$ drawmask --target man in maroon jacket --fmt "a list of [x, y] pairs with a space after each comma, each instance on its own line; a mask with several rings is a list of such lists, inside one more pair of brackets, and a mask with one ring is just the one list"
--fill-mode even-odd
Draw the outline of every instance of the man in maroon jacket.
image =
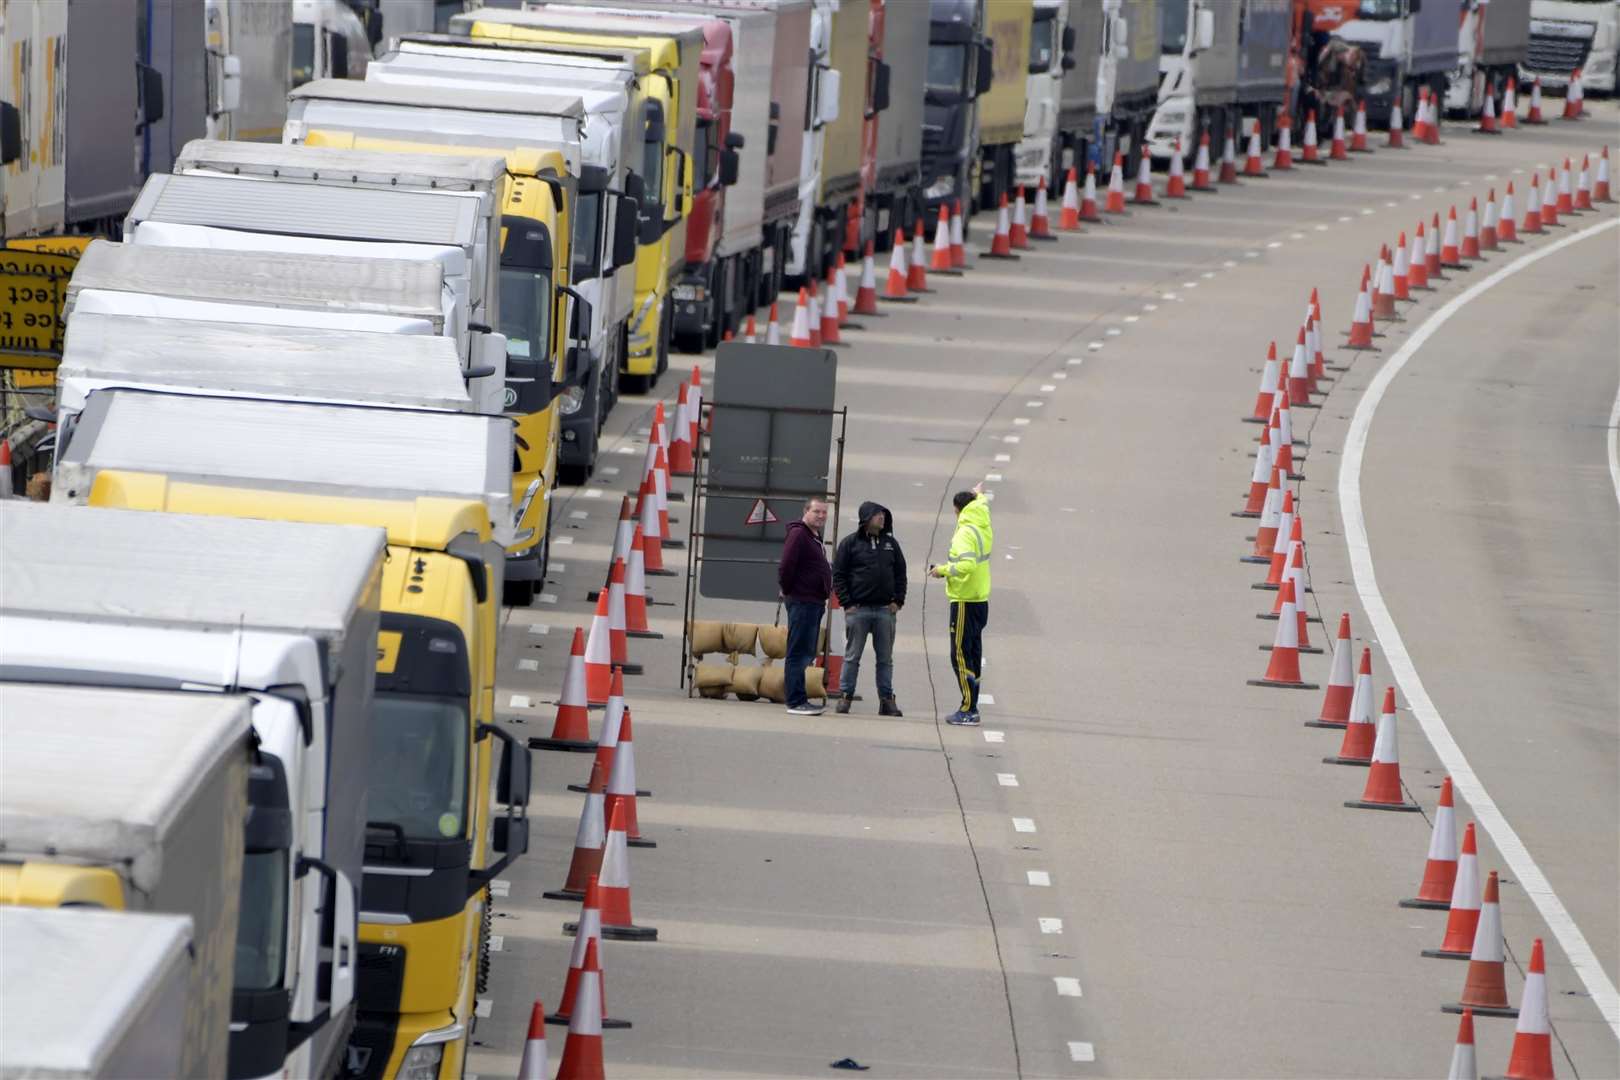
[[824, 707], [812, 705], [806, 694], [804, 670], [815, 657], [822, 615], [831, 592], [832, 576], [821, 537], [828, 515], [828, 504], [823, 498], [808, 499], [801, 519], [788, 523], [778, 571], [779, 588], [786, 605], [788, 620], [788, 635], [784, 668], [785, 699], [788, 713], [799, 715], [820, 715]]

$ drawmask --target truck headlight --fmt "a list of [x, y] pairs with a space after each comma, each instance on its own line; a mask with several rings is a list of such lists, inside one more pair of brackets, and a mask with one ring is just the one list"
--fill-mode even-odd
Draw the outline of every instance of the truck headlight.
[[397, 1074], [398, 1080], [437, 1080], [443, 1057], [443, 1044], [412, 1046], [406, 1051]]
[[1385, 76], [1369, 83], [1366, 88], [1366, 92], [1370, 95], [1382, 95], [1387, 94], [1391, 91], [1392, 85], [1392, 78]]
[[924, 190], [925, 198], [932, 200], [949, 197], [955, 193], [956, 179], [954, 174], [947, 174], [936, 179], [934, 183]]
[[1155, 118], [1154, 127], [1169, 127], [1178, 128], [1185, 125], [1187, 118], [1186, 110], [1177, 110], [1161, 111]]
[[563, 415], [570, 416], [578, 412], [584, 402], [585, 394], [584, 388], [580, 386], [572, 386], [558, 398], [560, 411]]
[[673, 299], [680, 301], [691, 301], [702, 302], [705, 298], [706, 293], [704, 285], [699, 284], [678, 284], [673, 286], [671, 291]]

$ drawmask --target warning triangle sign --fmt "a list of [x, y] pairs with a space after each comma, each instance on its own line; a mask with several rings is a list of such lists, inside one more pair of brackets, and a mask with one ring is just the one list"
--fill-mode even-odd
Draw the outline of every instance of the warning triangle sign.
[[769, 508], [763, 498], [758, 498], [754, 503], [747, 517], [745, 524], [750, 525], [772, 524], [778, 523], [779, 519]]

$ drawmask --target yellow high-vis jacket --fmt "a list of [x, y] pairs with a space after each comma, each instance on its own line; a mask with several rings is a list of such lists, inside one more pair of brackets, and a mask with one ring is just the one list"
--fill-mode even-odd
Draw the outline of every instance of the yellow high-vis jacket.
[[988, 600], [991, 589], [990, 562], [993, 540], [988, 500], [981, 494], [960, 511], [950, 545], [947, 561], [943, 564], [947, 598], [954, 602], [975, 602]]

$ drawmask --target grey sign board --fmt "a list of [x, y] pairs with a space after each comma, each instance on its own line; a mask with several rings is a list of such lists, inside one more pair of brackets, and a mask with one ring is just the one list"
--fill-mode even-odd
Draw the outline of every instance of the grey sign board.
[[831, 449], [835, 419], [836, 354], [830, 350], [736, 343], [723, 343], [716, 355], [713, 425], [707, 457], [702, 523], [703, 539], [699, 592], [706, 597], [771, 602], [777, 599], [776, 567], [787, 524], [801, 516], [806, 497], [830, 494], [834, 485]]

